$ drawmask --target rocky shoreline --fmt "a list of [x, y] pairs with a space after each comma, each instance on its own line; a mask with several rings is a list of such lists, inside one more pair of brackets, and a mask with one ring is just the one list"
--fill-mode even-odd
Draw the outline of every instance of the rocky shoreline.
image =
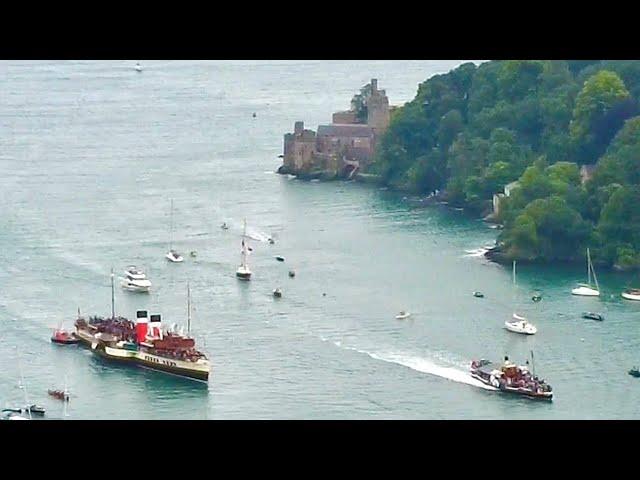
[[[550, 261], [534, 258], [514, 258], [506, 254], [499, 244], [485, 251], [484, 257], [493, 262], [502, 265], [509, 265], [515, 260], [522, 264], [541, 265], [559, 264], [572, 265], [577, 265], [585, 262], [582, 257], [577, 258], [557, 259]], [[325, 181], [338, 180], [345, 180], [347, 179], [326, 171], [296, 172], [292, 171], [283, 164], [277, 169], [276, 173], [284, 175], [293, 175], [302, 180], [321, 180]], [[412, 203], [417, 203], [422, 206], [443, 205], [447, 205], [447, 196], [446, 192], [438, 192], [438, 195], [431, 195], [419, 198]], [[381, 176], [373, 174], [357, 173], [352, 180], [362, 183], [378, 185], [382, 185], [382, 180]], [[619, 265], [614, 265], [610, 267], [599, 265], [599, 268], [609, 268], [614, 271], [626, 273], [640, 270], [640, 268], [632, 267], [626, 268]], [[482, 218], [485, 222], [494, 224], [496, 229], [501, 229], [503, 226], [496, 222], [492, 215], [488, 215]], [[408, 192], [408, 190], [396, 185], [390, 185], [388, 189], [398, 192]]]

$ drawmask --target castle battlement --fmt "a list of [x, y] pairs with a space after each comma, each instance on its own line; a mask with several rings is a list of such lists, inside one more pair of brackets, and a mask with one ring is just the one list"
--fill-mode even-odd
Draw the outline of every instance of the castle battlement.
[[284, 139], [283, 171], [291, 173], [306, 173], [319, 170], [331, 172], [335, 176], [344, 175], [348, 169], [351, 174], [354, 169], [365, 169], [370, 163], [374, 153], [376, 141], [389, 125], [391, 108], [385, 90], [378, 90], [377, 79], [373, 78], [370, 83], [361, 88], [360, 94], [355, 96], [350, 110], [335, 112], [332, 116], [332, 123], [328, 125], [320, 125], [317, 132], [305, 129], [303, 121], [295, 121], [294, 132], [285, 134]]

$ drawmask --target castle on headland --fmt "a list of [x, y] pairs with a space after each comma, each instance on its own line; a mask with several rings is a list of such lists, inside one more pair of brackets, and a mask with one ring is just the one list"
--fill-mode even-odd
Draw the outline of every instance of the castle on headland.
[[291, 174], [308, 177], [337, 178], [350, 178], [358, 172], [365, 172], [373, 158], [376, 142], [389, 125], [391, 109], [385, 90], [378, 90], [377, 79], [372, 79], [370, 84], [365, 85], [358, 94], [353, 97], [350, 110], [333, 113], [332, 124], [319, 126], [317, 133], [304, 128], [304, 122], [298, 120], [294, 125], [294, 132], [285, 134], [284, 139], [283, 165], [278, 169], [278, 173]]

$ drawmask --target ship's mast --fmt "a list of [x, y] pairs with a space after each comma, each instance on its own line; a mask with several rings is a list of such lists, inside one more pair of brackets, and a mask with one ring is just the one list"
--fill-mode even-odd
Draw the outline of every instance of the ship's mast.
[[246, 257], [247, 259], [247, 255], [246, 253], [247, 249], [246, 240], [246, 217], [244, 220], [243, 238], [242, 243], [242, 265], [245, 269], [247, 265], [247, 264]]
[[173, 227], [173, 199], [171, 199], [170, 221], [170, 231], [169, 246], [168, 250], [171, 250], [172, 245]]
[[116, 318], [115, 317], [115, 305], [114, 276], [113, 268], [112, 267], [110, 276], [111, 278], [111, 294], [112, 314], [112, 319]]
[[533, 351], [531, 349], [530, 354], [531, 352], [532, 368], [532, 372], [535, 377], [535, 367]]
[[[32, 419], [31, 408], [31, 406], [28, 398], [27, 389], [24, 379], [24, 374], [23, 376], [21, 357], [19, 353], [18, 354], [18, 362], [20, 373], [20, 388], [24, 390], [24, 396], [30, 420]], [[17, 352], [17, 348], [16, 346], [16, 350]]]
[[187, 297], [188, 317], [188, 336], [190, 336], [190, 332], [191, 314], [191, 307], [190, 296], [190, 292], [189, 281], [187, 284]]

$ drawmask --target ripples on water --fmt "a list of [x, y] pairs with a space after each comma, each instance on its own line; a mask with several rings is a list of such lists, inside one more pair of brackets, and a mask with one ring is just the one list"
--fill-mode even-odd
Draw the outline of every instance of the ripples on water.
[[[418, 83], [458, 62], [241, 62], [151, 62], [137, 75], [131, 62], [5, 62], [0, 87], [4, 95], [0, 110], [5, 129], [0, 140], [0, 244], [6, 263], [0, 271], [0, 320], [4, 328], [0, 350], [0, 400], [9, 405], [24, 402], [15, 358], [20, 358], [30, 401], [45, 405], [53, 418], [635, 418], [640, 411], [632, 391], [640, 385], [625, 373], [637, 360], [639, 305], [623, 303], [618, 295], [628, 278], [599, 271], [604, 297], [600, 300], [573, 298], [568, 291], [583, 275], [582, 269], [519, 268], [515, 300], [509, 270], [485, 261], [481, 252], [495, 240], [496, 231], [464, 213], [442, 206], [425, 208], [385, 189], [344, 182], [312, 183], [270, 173], [278, 167], [283, 135], [300, 118], [312, 129], [346, 106], [356, 89], [376, 75], [395, 104], [413, 98]], [[110, 314], [109, 270], [114, 267], [118, 276], [129, 263], [145, 268], [154, 286], [148, 297], [116, 290], [116, 312], [132, 317], [138, 307], [161, 313], [168, 324], [186, 322], [186, 281], [190, 280], [193, 302], [193, 332], [212, 360], [214, 369], [208, 386], [153, 372], [109, 365], [82, 349], [49, 344], [50, 332], [63, 318], [69, 328], [78, 308], [86, 314]], [[501, 397], [477, 384], [466, 372], [474, 357], [525, 359], [533, 348], [537, 371], [555, 387], [556, 399], [552, 405]], [[253, 280], [246, 284], [235, 279], [244, 217], [251, 237]], [[515, 305], [540, 328], [535, 338], [516, 337], [502, 328]], [[168, 240], [170, 198], [175, 204], [174, 245], [186, 255], [184, 264], [170, 264], [163, 258]], [[73, 396], [66, 412], [45, 391], [66, 381]], [[600, 324], [579, 318], [584, 310], [602, 311], [607, 319]], [[532, 291], [543, 291], [544, 300], [536, 305], [530, 301]], [[399, 310], [413, 312], [407, 321], [394, 320]], [[270, 293], [279, 285], [284, 298], [275, 300]], [[472, 297], [480, 289], [485, 299]]]

